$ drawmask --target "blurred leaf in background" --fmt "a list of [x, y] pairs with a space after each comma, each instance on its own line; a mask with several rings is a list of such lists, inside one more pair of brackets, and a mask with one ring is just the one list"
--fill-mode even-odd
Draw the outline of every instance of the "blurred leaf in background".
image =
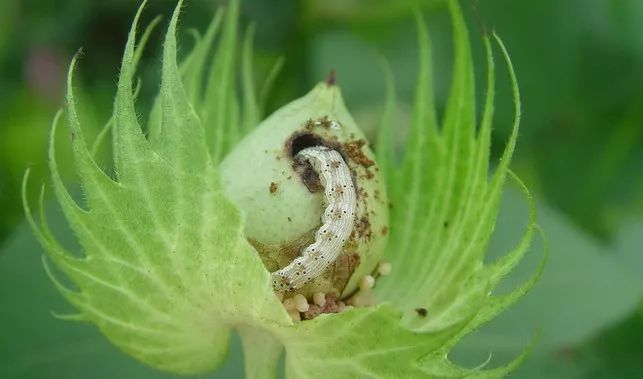
[[623, 219], [643, 210], [631, 205], [641, 198], [643, 190], [643, 32], [643, 2], [636, 0], [546, 0], [534, 2], [517, 2], [505, 0], [482, 1], [480, 7], [483, 17], [501, 33], [510, 47], [521, 81], [521, 88], [525, 105], [519, 163], [521, 170], [532, 171], [530, 188], [539, 187], [547, 201], [570, 216], [576, 224], [606, 240], [617, 233]]
[[[512, 376], [518, 378], [568, 378], [579, 372], [580, 377], [602, 377], [588, 375], [597, 373], [598, 367], [621, 366], [613, 361], [614, 356], [621, 356], [620, 351], [627, 351], [634, 357], [636, 352], [643, 353], [643, 346], [621, 339], [625, 335], [622, 328], [633, 327], [637, 340], [642, 334], [639, 306], [643, 303], [643, 282], [640, 269], [643, 265], [643, 258], [639, 248], [643, 243], [643, 234], [630, 229], [618, 235], [615, 243], [608, 245], [588, 235], [569, 221], [568, 217], [542, 204], [538, 210], [539, 223], [545, 232], [551, 254], [544, 274], [531, 292], [515, 306], [463, 342], [457, 349], [456, 356], [473, 365], [482, 362], [491, 354], [494, 360], [502, 361], [520, 352], [534, 330], [541, 329], [539, 341], [531, 358]], [[511, 240], [523, 225], [515, 225], [515, 220], [527, 211], [518, 191], [507, 191], [497, 226], [499, 233], [492, 241], [491, 252], [498, 252], [516, 242]], [[533, 254], [504, 283], [508, 288], [521, 282], [538, 263], [540, 257]], [[604, 341], [610, 341], [610, 348], [615, 350], [614, 354], [603, 354], [606, 350]], [[629, 364], [641, 369], [641, 363], [633, 359]], [[533, 252], [541, 251], [540, 247], [534, 246]], [[624, 320], [628, 320], [621, 326], [616, 326]]]

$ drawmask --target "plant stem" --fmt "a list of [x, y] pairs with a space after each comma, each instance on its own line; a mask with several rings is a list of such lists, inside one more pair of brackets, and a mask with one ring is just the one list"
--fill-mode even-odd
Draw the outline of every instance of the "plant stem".
[[277, 378], [277, 371], [281, 354], [283, 348], [280, 342], [270, 334], [257, 328], [247, 327], [242, 327], [237, 330], [241, 338], [244, 354], [245, 375], [247, 379], [273, 379]]

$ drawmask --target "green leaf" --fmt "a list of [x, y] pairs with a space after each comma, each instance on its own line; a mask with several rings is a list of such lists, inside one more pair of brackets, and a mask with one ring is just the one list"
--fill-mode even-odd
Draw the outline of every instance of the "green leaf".
[[[327, 377], [329, 372], [338, 377], [391, 378], [399, 377], [410, 378], [427, 378], [427, 373], [423, 370], [420, 360], [427, 354], [440, 348], [457, 328], [426, 334], [414, 332], [400, 325], [401, 313], [387, 304], [375, 307], [348, 310], [338, 315], [324, 315], [310, 321], [299, 324], [294, 328], [285, 329], [279, 334], [285, 341], [287, 378], [320, 378]], [[430, 376], [437, 378], [441, 376]]]
[[[52, 316], [52, 310], [59, 312], [68, 312], [70, 307], [56, 291], [41, 266], [41, 248], [27, 223], [22, 223], [9, 238], [0, 252], [0, 298], [2, 302], [0, 321], [2, 328], [2, 338], [0, 342], [0, 377], [19, 379], [44, 378], [86, 379], [90, 372], [92, 378], [107, 379], [117, 377], [147, 379], [175, 378], [175, 375], [162, 373], [132, 359], [112, 345], [97, 330], [81, 323], [63, 322]], [[217, 373], [203, 378], [227, 378], [243, 376], [241, 350], [237, 339], [233, 338], [230, 357], [227, 362]], [[47, 206], [48, 219], [61, 243], [65, 245], [74, 243], [74, 235], [65, 227], [66, 221], [55, 206]]]
[[255, 83], [253, 77], [252, 65], [253, 61], [253, 44], [255, 29], [254, 25], [250, 25], [246, 30], [245, 37], [243, 43], [242, 70], [243, 100], [244, 109], [241, 126], [244, 133], [246, 133], [261, 122], [261, 116], [256, 91], [254, 87]]
[[377, 146], [376, 154], [379, 159], [381, 169], [387, 182], [392, 182], [395, 178], [394, 170], [395, 166], [395, 130], [396, 100], [394, 79], [390, 67], [387, 62], [383, 59], [383, 65], [386, 82], [386, 101], [384, 111], [382, 118], [376, 146]]
[[[457, 2], [450, 1], [454, 33], [455, 59], [450, 98], [441, 128], [437, 127], [433, 105], [430, 51], [427, 34], [423, 22], [419, 19], [420, 59], [420, 74], [414, 110], [415, 116], [399, 176], [391, 182], [393, 203], [390, 251], [394, 270], [391, 276], [382, 280], [377, 290], [380, 299], [387, 299], [407, 312], [406, 320], [419, 330], [440, 330], [468, 318], [494, 300], [489, 294], [491, 290], [522, 255], [530, 244], [535, 225], [533, 213], [525, 231], [523, 241], [507, 259], [513, 263], [505, 267], [501, 261], [497, 265], [485, 266], [483, 262], [489, 239], [492, 234], [504, 182], [516, 140], [520, 108], [518, 89], [510, 61], [502, 43], [496, 38], [507, 63], [512, 82], [516, 107], [516, 118], [512, 135], [493, 175], [488, 179], [490, 135], [493, 111], [494, 83], [495, 69], [488, 37], [483, 37], [487, 51], [488, 73], [487, 98], [480, 125], [476, 131], [472, 64], [467, 33]], [[418, 307], [427, 308], [430, 317], [419, 319], [413, 310]], [[495, 304], [497, 312], [508, 304]]]
[[74, 289], [65, 286], [52, 270], [48, 271], [60, 291], [79, 313], [77, 317], [95, 324], [110, 341], [129, 354], [152, 366], [175, 373], [192, 374], [211, 370], [221, 363], [228, 348], [230, 329], [235, 325], [289, 324], [290, 320], [272, 291], [268, 273], [244, 237], [241, 214], [221, 193], [218, 173], [205, 141], [205, 131], [185, 91], [176, 60], [176, 26], [181, 3], [179, 3], [170, 22], [165, 42], [160, 101], [160, 130], [153, 148], [144, 136], [137, 119], [132, 91], [135, 57], [134, 48], [136, 27], [142, 8], [137, 13], [125, 50], [113, 115], [114, 155], [117, 181], [110, 177], [96, 165], [86, 145], [76, 112], [72, 78], [75, 58], [70, 67], [66, 111], [77, 169], [87, 204], [83, 207], [72, 199], [58, 175], [53, 139], [60, 114], [54, 122], [50, 152], [50, 168], [58, 201], [83, 250], [83, 256], [79, 257], [67, 251], [53, 237], [43, 219], [40, 226], [32, 217], [27, 202], [24, 207], [34, 231], [53, 262], [73, 283]]
[[[499, 357], [512, 355], [520, 350], [535, 328], [541, 329], [540, 340], [536, 352], [548, 353], [579, 344], [593, 337], [609, 326], [618, 322], [635, 311], [643, 298], [643, 291], [637, 284], [636, 270], [630, 271], [635, 262], [631, 260], [626, 266], [619, 263], [619, 252], [635, 254], [638, 250], [632, 246], [627, 248], [617, 246], [610, 248], [580, 231], [560, 214], [542, 204], [539, 208], [539, 222], [547, 234], [552, 253], [541, 279], [524, 299], [476, 333], [463, 341], [463, 347], [470, 351], [487, 352], [490, 344], [495, 346], [495, 352]], [[524, 208], [516, 191], [506, 191], [498, 222], [499, 238], [492, 242], [492, 251], [498, 251], [501, 245], [507, 245], [520, 227], [515, 221]], [[517, 285], [527, 273], [533, 269], [536, 259], [528, 256], [516, 272], [508, 277], [500, 290]], [[621, 242], [628, 239], [625, 229]]]
[[635, 276], [638, 276], [639, 285], [643, 290], [643, 277], [639, 274], [643, 272], [643, 254], [640, 253], [640, 248], [643, 243], [643, 233], [640, 232], [643, 230], [643, 218], [630, 218], [621, 228], [617, 236], [614, 248], [614, 253], [618, 261], [622, 263], [625, 268]]
[[459, 338], [460, 333], [466, 330], [468, 322], [462, 322], [440, 331], [428, 332], [419, 332], [408, 329], [402, 322], [403, 314], [386, 303], [376, 307], [352, 309], [337, 315], [324, 315], [310, 321], [301, 323], [292, 328], [278, 330], [274, 333], [284, 341], [286, 356], [286, 373], [288, 378], [324, 378], [331, 372], [339, 377], [380, 378], [498, 378], [515, 369], [525, 358], [529, 350], [526, 350], [509, 364], [498, 368], [487, 370], [480, 366], [469, 369], [453, 364], [448, 357], [451, 346], [450, 342]]
[[222, 35], [218, 48], [213, 58], [207, 79], [201, 112], [201, 116], [214, 162], [218, 163], [239, 138], [241, 133], [238, 123], [239, 117], [239, 107], [236, 95], [235, 74], [235, 59], [237, 40], [237, 29], [239, 6], [239, 1], [231, 1], [228, 7]]
[[272, 66], [265, 79], [259, 95], [259, 109], [261, 113], [265, 112], [267, 105], [269, 95], [270, 95], [276, 80], [280, 73], [284, 65], [285, 61], [284, 57], [278, 57]]
[[[540, 330], [539, 342], [529, 360], [515, 372], [515, 378], [547, 377], [552, 378], [592, 378], [598, 364], [625, 369], [628, 354], [636, 355], [636, 351], [622, 346], [619, 350], [620, 363], [616, 364], [612, 355], [606, 353], [605, 330], [615, 325], [621, 325], [623, 319], [629, 315], [635, 321], [643, 293], [637, 283], [636, 260], [631, 260], [625, 265], [619, 264], [621, 256], [636, 256], [639, 250], [636, 241], [641, 239], [640, 234], [633, 233], [639, 225], [634, 224], [624, 227], [613, 246], [605, 246], [570, 223], [563, 215], [542, 203], [539, 208], [539, 222], [547, 233], [552, 252], [542, 277], [529, 294], [516, 305], [471, 335], [464, 338], [452, 354], [457, 362], [469, 362], [478, 360], [488, 355], [492, 345], [494, 358], [502, 360], [516, 355], [530, 337], [531, 331], [536, 328]], [[523, 211], [520, 196], [516, 191], [508, 190], [504, 195], [497, 226], [499, 234], [491, 243], [492, 251], [499, 251], [502, 247], [513, 243], [513, 237], [521, 226], [516, 224], [515, 219]], [[508, 277], [499, 290], [514, 286], [533, 269], [537, 257], [527, 257], [524, 262]], [[626, 335], [635, 340], [637, 331], [631, 331]], [[618, 374], [613, 377], [636, 377]], [[604, 374], [595, 377], [611, 377]]]
[[[223, 12], [220, 8], [215, 14], [203, 36], [200, 35], [198, 31], [190, 30], [196, 43], [188, 55], [180, 65], [180, 70], [184, 87], [191, 103], [197, 112], [202, 109], [203, 95], [203, 81], [206, 71], [206, 63], [209, 57], [211, 49], [223, 18]], [[151, 111], [148, 123], [148, 138], [153, 146], [156, 144], [162, 133], [161, 116], [162, 109], [160, 93], [155, 100]]]

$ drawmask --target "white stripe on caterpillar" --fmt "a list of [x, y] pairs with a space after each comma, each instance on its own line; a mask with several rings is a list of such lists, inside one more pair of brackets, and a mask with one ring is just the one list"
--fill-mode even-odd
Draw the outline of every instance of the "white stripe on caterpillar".
[[302, 254], [285, 267], [272, 273], [272, 279], [273, 287], [276, 292], [286, 292], [300, 288], [310, 281], [322, 274], [326, 269], [340, 254], [354, 227], [354, 221], [356, 205], [356, 193], [348, 166], [338, 152], [325, 146], [316, 146], [303, 149], [294, 158], [301, 158], [308, 161], [319, 176], [320, 181], [324, 189], [326, 208], [322, 216], [322, 225], [315, 235], [315, 242], [305, 248]]

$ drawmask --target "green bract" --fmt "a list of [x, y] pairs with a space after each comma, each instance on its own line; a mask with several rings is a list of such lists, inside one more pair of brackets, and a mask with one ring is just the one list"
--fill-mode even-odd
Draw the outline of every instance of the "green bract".
[[[56, 197], [85, 254], [76, 256], [59, 244], [49, 230], [40, 203], [40, 222], [35, 221], [25, 201], [26, 214], [50, 261], [74, 286], [65, 286], [44, 261], [53, 282], [79, 313], [64, 318], [91, 322], [121, 350], [158, 369], [181, 374], [197, 374], [215, 369], [225, 357], [232, 328], [242, 335], [248, 377], [275, 377], [280, 356], [284, 349], [288, 378], [369, 377], [491, 378], [503, 376], [520, 362], [524, 354], [504, 367], [467, 369], [451, 363], [447, 355], [461, 337], [499, 313], [534, 285], [538, 272], [523, 286], [504, 296], [493, 296], [493, 288], [518, 263], [532, 240], [536, 222], [532, 203], [528, 225], [519, 245], [502, 259], [487, 265], [483, 262], [517, 135], [519, 106], [516, 82], [505, 48], [497, 41], [509, 68], [516, 104], [516, 122], [500, 162], [489, 177], [489, 149], [494, 97], [494, 68], [489, 38], [484, 38], [488, 56], [488, 86], [481, 122], [476, 123], [473, 71], [467, 32], [456, 0], [448, 1], [454, 25], [455, 62], [451, 93], [443, 121], [439, 124], [433, 107], [430, 48], [424, 22], [419, 18], [420, 67], [413, 119], [403, 158], [399, 164], [392, 145], [394, 104], [392, 84], [377, 146], [377, 162], [344, 105], [338, 87], [323, 82], [304, 97], [281, 108], [252, 131], [261, 114], [251, 75], [251, 36], [245, 40], [241, 65], [243, 89], [240, 102], [235, 88], [238, 2], [233, 1], [225, 14], [218, 12], [203, 37], [195, 33], [196, 44], [183, 62], [177, 65], [175, 37], [180, 1], [171, 20], [164, 45], [161, 87], [144, 134], [136, 114], [133, 78], [143, 45], [156, 21], [145, 32], [135, 48], [137, 22], [143, 7], [136, 15], [125, 50], [112, 118], [102, 135], [113, 134], [114, 174], [97, 166], [92, 154], [102, 137], [89, 149], [79, 124], [71, 79], [76, 59], [69, 70], [66, 115], [85, 203], [75, 203], [59, 178], [53, 140], [61, 114], [53, 120], [50, 165]], [[312, 135], [344, 152], [362, 196], [357, 213], [368, 220], [370, 237], [357, 236], [351, 249], [361, 263], [337, 285], [334, 274], [325, 275], [300, 291], [307, 294], [319, 289], [347, 293], [382, 259], [392, 262], [393, 273], [378, 280], [374, 292], [378, 305], [347, 310], [294, 324], [272, 289], [269, 272], [282, 264], [273, 252], [317, 228], [322, 209], [320, 194], [310, 192], [292, 169], [293, 139]], [[327, 117], [341, 123], [342, 130], [330, 130], [306, 122]], [[210, 63], [210, 49], [221, 25], [222, 31]]]

